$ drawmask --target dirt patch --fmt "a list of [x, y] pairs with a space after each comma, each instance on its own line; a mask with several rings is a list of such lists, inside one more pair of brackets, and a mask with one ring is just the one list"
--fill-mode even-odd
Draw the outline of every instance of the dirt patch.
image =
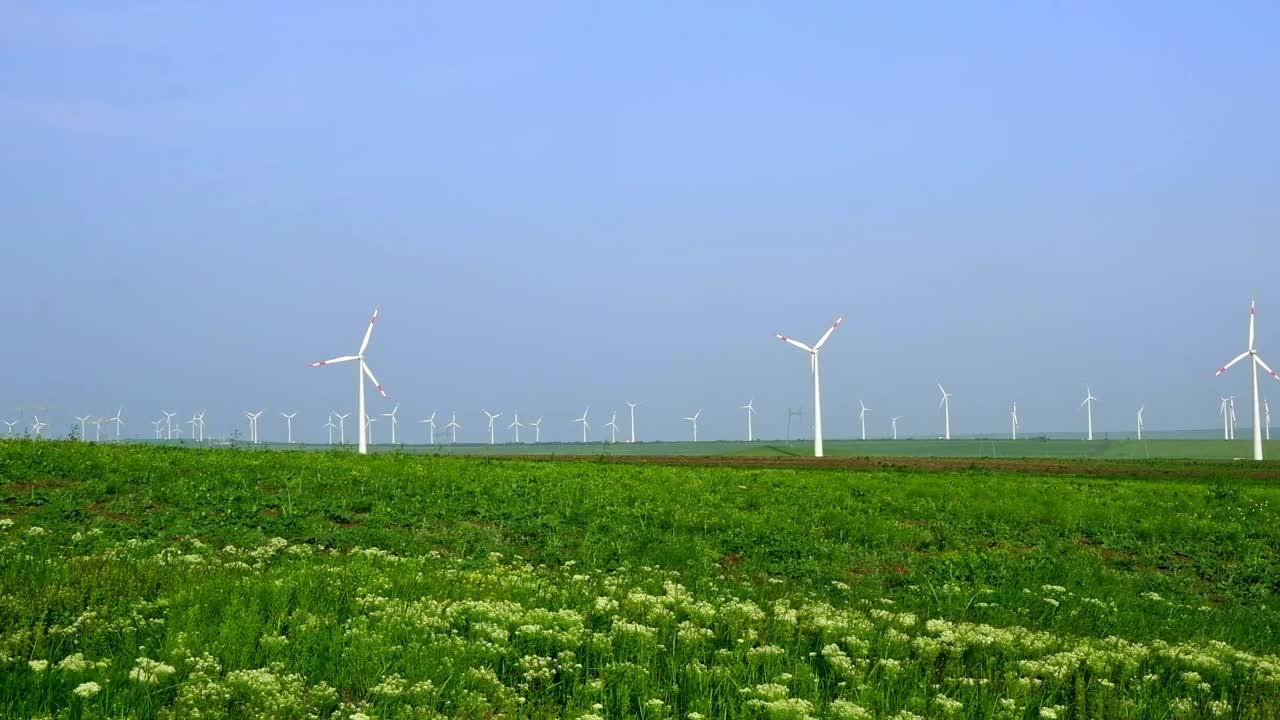
[[33, 490], [59, 488], [70, 485], [73, 481], [62, 478], [46, 478], [35, 481], [14, 483], [7, 486], [12, 492], [29, 492]]
[[124, 522], [129, 523], [133, 522], [133, 518], [126, 514], [113, 512], [106, 509], [103, 501], [90, 505], [86, 508], [88, 512], [115, 520], [119, 522]]

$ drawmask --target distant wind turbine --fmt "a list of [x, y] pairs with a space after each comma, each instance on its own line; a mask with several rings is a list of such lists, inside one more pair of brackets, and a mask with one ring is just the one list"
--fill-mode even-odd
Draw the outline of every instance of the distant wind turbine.
[[281, 416], [285, 418], [287, 423], [287, 444], [293, 444], [292, 435], [292, 419], [296, 416], [297, 412], [287, 414], [283, 412], [280, 412]]
[[1098, 399], [1091, 394], [1091, 390], [1087, 385], [1086, 392], [1086, 398], [1082, 401], [1081, 406], [1086, 408], [1087, 414], [1087, 440], [1093, 441], [1093, 432], [1092, 411], [1093, 405]]
[[327, 417], [326, 423], [321, 427], [328, 430], [328, 444], [333, 445], [333, 438], [334, 430], [337, 426], [333, 421], [333, 416], [332, 413]]
[[514, 437], [515, 443], [520, 444], [520, 428], [525, 425], [519, 421], [518, 410], [513, 412], [514, 420], [508, 427], [508, 429], [514, 429]]
[[198, 417], [193, 414], [192, 418], [184, 423], [191, 426], [190, 435], [191, 439], [195, 439], [197, 434], [196, 430], [198, 423]]
[[456, 444], [456, 431], [462, 427], [461, 425], [456, 422], [456, 411], [454, 411], [451, 417], [451, 421], [445, 426], [450, 432], [450, 444]]
[[1011, 416], [1011, 440], [1017, 440], [1017, 435], [1020, 424], [1017, 408], [1016, 400], [1012, 405]]
[[898, 420], [901, 419], [901, 416], [896, 416], [891, 418], [891, 422], [892, 436], [893, 440], [898, 440]]
[[95, 425], [95, 442], [101, 442], [101, 427], [106, 418], [100, 416], [98, 418], [90, 420], [90, 423]]
[[161, 426], [164, 422], [163, 418], [151, 421], [153, 425], [155, 439], [162, 439], [162, 435]]
[[617, 414], [615, 410], [612, 414], [611, 420], [605, 424], [605, 427], [610, 429], [611, 440], [610, 438], [611, 445], [612, 444], [616, 443], [616, 435], [618, 427], [616, 420]]
[[43, 428], [48, 427], [48, 424], [41, 421], [38, 416], [33, 416], [35, 420], [33, 427], [33, 433], [36, 438], [41, 438]]
[[809, 353], [811, 362], [811, 373], [813, 377], [814, 395], [814, 457], [823, 457], [823, 443], [822, 418], [820, 390], [819, 353], [834, 331], [841, 323], [844, 318], [840, 317], [835, 320], [831, 327], [827, 330], [816, 344], [812, 347], [781, 334], [776, 335], [779, 339]]
[[83, 442], [87, 442], [86, 427], [86, 423], [91, 416], [87, 415], [88, 416], [73, 416], [79, 423], [79, 428], [80, 440]]
[[495, 433], [495, 422], [502, 414], [501, 412], [494, 414], [486, 410], [482, 410], [488, 419], [488, 424], [490, 435], [490, 442], [491, 446], [496, 444]]
[[535, 421], [528, 424], [535, 429], [535, 444], [540, 443], [540, 425], [542, 421], [542, 416], [538, 416], [540, 417]]
[[337, 418], [339, 422], [338, 426], [339, 430], [339, 440], [340, 444], [345, 445], [345, 419], [352, 413], [340, 414], [335, 411], [333, 416]]
[[384, 413], [383, 416], [391, 418], [391, 445], [397, 445], [397, 438], [398, 418], [397, 416], [399, 404], [398, 402], [390, 413]]
[[746, 411], [747, 427], [747, 441], [752, 442], [755, 438], [753, 430], [753, 416], [758, 414], [753, 405], [754, 400], [753, 398], [745, 405], [739, 408]]
[[203, 442], [205, 438], [205, 415], [207, 414], [207, 410], [203, 410], [197, 415], [198, 423], [198, 429], [199, 433], [198, 440]]
[[1224, 428], [1224, 440], [1231, 440], [1231, 426], [1230, 413], [1228, 408], [1230, 400], [1229, 396], [1220, 397], [1220, 404], [1219, 415], [1223, 418]]
[[1137, 440], [1143, 440], [1144, 422], [1144, 417], [1143, 417], [1145, 406], [1141, 406], [1137, 412]]
[[[379, 314], [379, 308], [375, 307], [368, 324], [367, 329], [358, 351], [355, 355], [342, 356], [328, 360], [311, 363], [310, 366], [314, 367], [351, 361], [358, 361], [358, 404], [357, 408], [358, 418], [367, 417], [364, 380], [366, 376], [373, 384], [375, 388], [384, 398], [388, 397], [383, 387], [377, 380], [365, 360], [365, 353], [368, 347], [373, 329]], [[359, 425], [358, 453], [367, 454], [368, 436], [370, 426], [367, 422]]]
[[1251, 299], [1249, 323], [1248, 349], [1239, 355], [1217, 371], [1216, 375], [1220, 375], [1228, 369], [1246, 357], [1251, 358], [1253, 401], [1253, 437], [1254, 461], [1263, 460], [1262, 427], [1261, 406], [1262, 402], [1258, 379], [1258, 367], [1266, 370], [1273, 378], [1280, 380], [1279, 376], [1265, 363], [1256, 350], [1255, 319], [1256, 313], [1254, 303]]
[[119, 442], [121, 437], [121, 432], [123, 423], [122, 416], [123, 409], [122, 406], [114, 417], [107, 418], [107, 422], [114, 422], [116, 425], [116, 441]]
[[177, 412], [171, 412], [162, 410], [162, 414], [165, 414], [166, 434], [166, 440], [172, 440], [172, 418], [176, 416]]
[[589, 406], [587, 406], [582, 416], [573, 420], [573, 422], [578, 422], [582, 424], [582, 433], [583, 437], [582, 442], [586, 443], [588, 439], [589, 424], [588, 422]]
[[372, 424], [378, 420], [378, 419], [367, 414], [365, 415], [364, 426], [367, 444], [371, 445], [374, 444], [374, 440], [372, 436]]
[[1238, 421], [1234, 405], [1235, 396], [1231, 396], [1229, 399], [1230, 435], [1230, 439], [1235, 440], [1238, 427]]
[[949, 400], [952, 395], [945, 390], [939, 381], [938, 386], [942, 396], [939, 407], [944, 413], [944, 440], [951, 440], [949, 412]]
[[14, 427], [21, 421], [16, 420], [14, 421], [0, 421], [4, 423], [7, 427], [6, 436], [12, 436]]
[[859, 401], [860, 409], [859, 415], [861, 434], [861, 440], [865, 441], [867, 439], [866, 434], [866, 416], [871, 410], [861, 400]]
[[266, 411], [261, 410], [256, 413], [245, 411], [245, 414], [249, 421], [250, 431], [250, 442], [256, 444], [259, 442], [258, 437], [258, 421], [261, 415]]
[[438, 412], [433, 410], [433, 412], [430, 417], [419, 421], [428, 425], [428, 444], [435, 445], [435, 436], [436, 428], [435, 419]]
[[699, 409], [693, 416], [684, 418], [686, 421], [690, 421], [692, 424], [692, 430], [693, 442], [697, 442], [698, 419], [699, 419], [701, 410]]
[[1263, 405], [1264, 403], [1264, 411], [1265, 419], [1264, 423], [1265, 427], [1265, 439], [1269, 441], [1270, 437], [1271, 418], [1270, 415], [1269, 406], [1264, 398]]
[[634, 444], [636, 441], [635, 410], [635, 409], [639, 402], [634, 402], [626, 401], [626, 403], [629, 407], [630, 411], [630, 443]]

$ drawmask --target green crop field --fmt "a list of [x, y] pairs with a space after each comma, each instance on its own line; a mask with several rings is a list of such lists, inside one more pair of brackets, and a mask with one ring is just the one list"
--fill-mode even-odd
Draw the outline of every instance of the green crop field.
[[[252, 452], [155, 446], [16, 441], [0, 443], [0, 716], [8, 718], [624, 718], [1280, 718], [1280, 488], [1280, 465], [1204, 461], [1059, 461], [1050, 474], [1006, 463], [851, 469], [803, 465], [768, 467], [457, 457], [407, 453]], [[862, 443], [831, 443], [833, 454], [862, 453]]]

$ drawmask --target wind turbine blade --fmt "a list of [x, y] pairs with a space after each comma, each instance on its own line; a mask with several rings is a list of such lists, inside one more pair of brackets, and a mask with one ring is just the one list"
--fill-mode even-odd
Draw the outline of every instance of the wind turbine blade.
[[369, 321], [369, 324], [357, 355], [363, 355], [370, 341], [372, 332], [375, 324], [377, 320], [380, 308], [376, 306], [375, 307]]
[[814, 349], [800, 342], [786, 336], [779, 334], [776, 336], [781, 340], [790, 344], [806, 352], [812, 353]]
[[1263, 361], [1261, 357], [1255, 354], [1254, 357], [1255, 361], [1275, 379], [1280, 380], [1280, 376], [1279, 376]]
[[1251, 299], [1249, 323], [1249, 341], [1248, 348], [1252, 351], [1255, 347], [1255, 305], [1253, 300]]
[[381, 394], [383, 398], [389, 398], [382, 385], [377, 380], [367, 363], [362, 362], [361, 366], [365, 374], [374, 385], [376, 390]]
[[358, 359], [358, 356], [352, 355], [348, 355], [346, 356], [341, 356], [333, 359], [314, 362], [307, 364], [311, 367], [316, 367], [350, 361]]
[[1220, 375], [1237, 363], [1249, 355], [1249, 351], [1245, 351], [1236, 357], [1218, 370], [1215, 374], [1215, 376]]
[[838, 317], [832, 325], [815, 345], [813, 349], [815, 352], [821, 349], [835, 330], [843, 322], [843, 317]]

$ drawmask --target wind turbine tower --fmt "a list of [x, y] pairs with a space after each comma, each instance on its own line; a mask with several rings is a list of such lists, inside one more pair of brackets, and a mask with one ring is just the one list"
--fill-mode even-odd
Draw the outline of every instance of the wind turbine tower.
[[[358, 364], [357, 378], [358, 382], [358, 419], [367, 417], [365, 394], [365, 376], [371, 381], [376, 389], [384, 398], [388, 397], [383, 387], [376, 379], [365, 359], [365, 353], [368, 347], [373, 329], [379, 314], [379, 308], [375, 307], [368, 324], [367, 329], [358, 351], [355, 355], [342, 356], [328, 360], [311, 363], [310, 366], [315, 367], [356, 360]], [[360, 423], [359, 430], [358, 450], [360, 454], [367, 454], [369, 423]]]
[[753, 405], [754, 399], [752, 398], [749, 403], [739, 408], [746, 410], [747, 426], [747, 441], [752, 442], [755, 438], [753, 430], [753, 416], [757, 413]]
[[1082, 401], [1081, 406], [1086, 408], [1087, 414], [1087, 440], [1093, 441], [1093, 432], [1092, 411], [1093, 405], [1098, 399], [1091, 394], [1091, 390], [1087, 385], [1086, 392], [1086, 398]]
[[1262, 428], [1261, 396], [1258, 378], [1258, 367], [1262, 368], [1275, 379], [1280, 380], [1280, 376], [1276, 375], [1260, 356], [1256, 348], [1255, 318], [1256, 314], [1254, 303], [1251, 299], [1249, 322], [1248, 349], [1242, 353], [1218, 370], [1216, 374], [1220, 375], [1241, 360], [1247, 358], [1251, 359], [1253, 402], [1253, 438], [1254, 460], [1259, 461], [1263, 459]]
[[943, 410], [944, 416], [944, 434], [943, 439], [947, 440], [951, 439], [949, 412], [949, 400], [952, 395], [946, 391], [940, 383], [937, 384], [942, 396], [938, 407]]
[[483, 410], [484, 414], [488, 417], [488, 423], [490, 435], [490, 442], [491, 446], [496, 443], [495, 436], [495, 421], [503, 414], [501, 413], [493, 414], [486, 410]]
[[287, 414], [283, 412], [279, 413], [286, 419], [287, 425], [287, 444], [293, 444], [292, 435], [292, 419], [296, 416], [297, 412]]
[[866, 434], [866, 417], [871, 410], [861, 400], [859, 401], [860, 409], [859, 418], [860, 422], [861, 440], [865, 441], [867, 439]]
[[626, 401], [626, 403], [629, 407], [630, 411], [630, 443], [634, 444], [636, 441], [635, 410], [638, 403], [634, 402]]
[[697, 443], [697, 438], [698, 422], [701, 410], [699, 409], [693, 416], [684, 418], [686, 421], [690, 421], [692, 424], [692, 432], [693, 442]]
[[827, 330], [816, 344], [812, 347], [781, 334], [776, 335], [779, 339], [809, 353], [811, 362], [811, 373], [813, 378], [814, 396], [814, 457], [823, 457], [823, 444], [822, 417], [820, 392], [819, 353], [834, 331], [841, 323], [844, 318], [840, 317], [835, 320], [831, 327]]

